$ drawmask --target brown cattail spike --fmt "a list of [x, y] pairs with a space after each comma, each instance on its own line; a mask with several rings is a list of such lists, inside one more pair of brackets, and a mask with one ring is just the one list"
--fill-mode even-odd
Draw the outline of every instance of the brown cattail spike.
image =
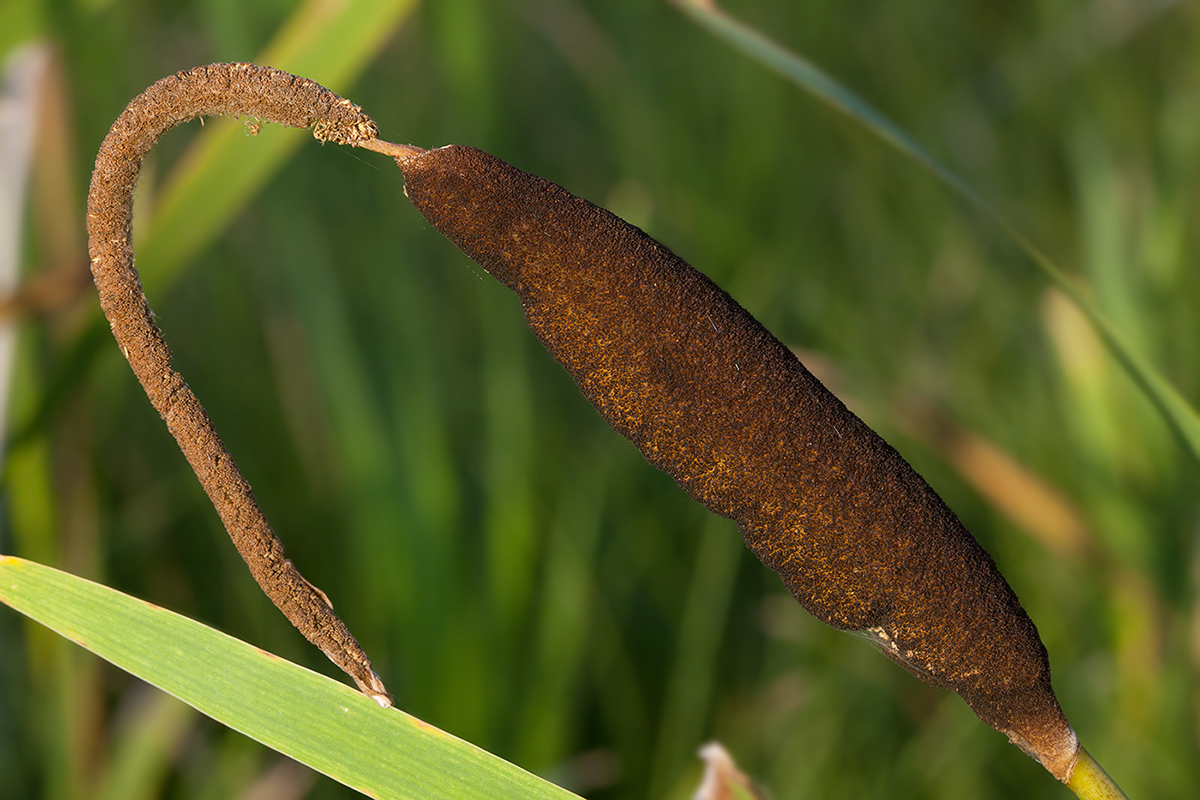
[[887, 655], [931, 683], [955, 690], [986, 723], [1005, 733], [1061, 780], [1069, 779], [1079, 746], [1052, 692], [1047, 656], [1035, 627], [987, 553], [911, 467], [808, 372], [793, 354], [720, 288], [651, 238], [610, 213], [474, 148], [451, 147], [398, 157], [408, 197], [429, 222], [520, 297], [531, 329], [605, 419], [700, 503], [738, 523], [747, 544], [813, 615], [838, 628], [867, 632]]
[[197, 475], [255, 580], [295, 626], [355, 680], [361, 690], [386, 708], [392, 701], [366, 655], [322, 593], [301, 577], [260, 510], [251, 491], [218, 436], [199, 401], [170, 362], [170, 352], [145, 297], [134, 265], [131, 235], [133, 195], [143, 157], [166, 130], [198, 116], [241, 115], [294, 127], [312, 127], [318, 140], [354, 145], [375, 138], [378, 128], [360, 108], [310, 80], [265, 67], [239, 63], [201, 67], [160, 80], [134, 99], [113, 125], [98, 153], [89, 193], [87, 219], [92, 270], [102, 306], [117, 341], [156, 410], [160, 413]]

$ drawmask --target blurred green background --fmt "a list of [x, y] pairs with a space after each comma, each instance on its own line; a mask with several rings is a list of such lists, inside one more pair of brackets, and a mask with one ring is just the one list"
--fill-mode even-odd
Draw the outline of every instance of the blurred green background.
[[[1199, 469], [1071, 307], [998, 232], [868, 134], [727, 48], [659, 0], [429, 0], [423, 3], [320, 2], [3, 0], [0, 49], [38, 40], [51, 46], [21, 254], [28, 291], [3, 309], [20, 334], [6, 422], [0, 550], [53, 564], [181, 612], [328, 675], [338, 671], [292, 630], [251, 581], [192, 474], [115, 348], [84, 275], [83, 206], [92, 157], [123, 104], [160, 76], [206, 62], [261, 59], [324, 83], [365, 107], [392, 142], [472, 144], [612, 209], [652, 234], [727, 288], [923, 472], [996, 559], [1043, 634], [1061, 702], [1082, 740], [1131, 797], [1183, 797], [1200, 783]], [[699, 508], [601, 421], [524, 327], [517, 300], [431, 230], [403, 199], [401, 177], [388, 160], [268, 128], [255, 140], [233, 122], [211, 120], [168, 133], [143, 170], [138, 221], [139, 266], [180, 370], [206, 406], [296, 563], [333, 600], [405, 710], [592, 798], [686, 798], [698, 780], [697, 747], [718, 738], [776, 798], [1064, 798], [1069, 792], [949, 694], [925, 687], [860, 640], [814, 622], [742, 547], [734, 527]], [[728, 0], [724, 7], [817, 62], [880, 107], [998, 204], [1083, 283], [1129, 339], [1195, 405], [1200, 395], [1200, 18], [1194, 5], [1130, 0], [1039, 0], [1025, 4]], [[202, 718], [5, 609], [0, 611], [0, 798], [336, 798], [353, 794]], [[223, 154], [189, 184], [186, 161], [200, 137], [225, 137]]]

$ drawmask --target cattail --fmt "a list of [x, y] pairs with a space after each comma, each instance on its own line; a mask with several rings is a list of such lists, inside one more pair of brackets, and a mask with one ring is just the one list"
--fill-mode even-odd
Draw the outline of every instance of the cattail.
[[990, 557], [911, 467], [808, 372], [792, 353], [714, 283], [635, 227], [552, 184], [473, 148], [449, 147], [431, 151], [379, 141], [374, 123], [358, 107], [307, 79], [251, 64], [216, 64], [163, 78], [130, 103], [100, 147], [88, 199], [89, 250], [101, 304], [120, 347], [199, 478], [255, 579], [294, 625], [384, 707], [392, 701], [361, 648], [321, 593], [295, 570], [197, 399], [170, 363], [170, 353], [139, 284], [131, 243], [132, 196], [142, 159], [165, 130], [199, 115], [239, 115], [313, 130], [316, 138], [370, 149], [395, 157], [411, 201], [429, 222], [521, 298], [529, 326], [604, 418], [706, 508], [736, 521], [748, 546], [810, 612], [834, 627], [871, 635], [887, 655], [925, 680], [956, 691], [985, 722], [1004, 733], [1083, 798], [1125, 797], [1076, 740], [1052, 692], [1047, 655], [1034, 626]]
[[431, 224], [520, 297], [530, 329], [570, 374], [601, 416], [702, 505], [737, 522], [747, 545], [813, 615], [836, 628], [865, 632], [893, 659], [930, 683], [952, 689], [988, 724], [1004, 733], [1061, 780], [1068, 781], [1082, 750], [1052, 691], [1047, 654], [1034, 625], [990, 557], [931, 488], [896, 451], [845, 407], [766, 329], [714, 283], [633, 225], [553, 184], [473, 148], [452, 146], [397, 155], [409, 199]]
[[171, 365], [170, 352], [143, 292], [134, 263], [131, 234], [133, 195], [143, 158], [167, 129], [198, 116], [241, 115], [294, 127], [313, 127], [316, 138], [348, 145], [374, 139], [378, 128], [360, 108], [309, 79], [243, 62], [200, 67], [162, 79], [132, 100], [111, 128], [98, 153], [89, 192], [87, 220], [92, 271], [102, 306], [117, 342], [155, 409], [159, 412], [197, 476], [257, 583], [294, 626], [353, 678], [362, 691], [386, 707], [393, 702], [366, 655], [322, 593], [300, 575], [262, 513], [250, 489], [191, 389]]

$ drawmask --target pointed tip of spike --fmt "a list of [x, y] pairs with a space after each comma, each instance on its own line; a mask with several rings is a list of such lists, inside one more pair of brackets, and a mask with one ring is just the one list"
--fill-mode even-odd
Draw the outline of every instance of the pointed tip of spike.
[[1125, 794], [1092, 756], [1081, 745], [1075, 766], [1065, 783], [1081, 800], [1129, 800]]

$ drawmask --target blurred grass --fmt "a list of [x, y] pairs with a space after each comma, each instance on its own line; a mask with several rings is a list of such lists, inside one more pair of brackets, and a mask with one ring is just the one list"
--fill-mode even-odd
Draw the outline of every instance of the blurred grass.
[[[692, 753], [719, 737], [775, 797], [1064, 797], [1066, 791], [956, 700], [917, 683], [865, 644], [817, 624], [739, 547], [730, 526], [710, 519], [605, 426], [526, 332], [515, 299], [439, 238], [409, 208], [387, 160], [309, 142], [153, 299], [181, 369], [216, 421], [301, 570], [332, 597], [407, 711], [593, 798], [686, 797], [700, 772]], [[422, 5], [357, 79], [339, 88], [380, 122], [386, 139], [475, 145], [626, 214], [726, 287], [783, 340], [816, 355], [837, 390], [916, 464], [994, 555], [1038, 624], [1051, 655], [1056, 687], [1084, 741], [1131, 797], [1181, 796], [1200, 782], [1196, 543], [1200, 537], [1196, 470], [1145, 399], [1023, 256], [926, 177], [857, 129], [724, 47], [663, 3], [442, 0]], [[1093, 300], [1193, 404], [1200, 397], [1198, 19], [1191, 7], [1165, 5], [1157, 16], [1120, 14], [1131, 3], [1040, 1], [1001, 11], [987, 4], [725, 2], [729, 11], [820, 64], [906, 129], [1097, 289]], [[251, 583], [189, 471], [113, 347], [81, 344], [81, 322], [94, 314], [94, 296], [25, 321], [12, 428], [28, 431], [7, 457], [0, 550], [46, 561], [171, 608], [327, 674], [333, 674]], [[58, 46], [66, 65], [73, 211], [38, 202], [31, 205], [29, 270], [45, 266], [44, 224], [78, 213], [95, 149], [111, 121], [135, 93], [164, 74], [209, 61], [253, 58], [286, 23], [292, 4], [203, 0], [161, 6], [115, 2], [46, 7], [18, 0]], [[131, 728], [165, 723], [134, 711], [143, 695], [121, 673], [97, 666], [54, 638], [0, 613], [0, 771], [14, 797], [91, 798], [118, 769]], [[203, 720], [161, 756], [159, 797], [236, 797], [277, 762], [267, 751]], [[1011, 520], [1028, 494], [961, 443], [984, 442], [1052, 493], [1062, 525], [1078, 525], [1084, 544], [1055, 552]], [[143, 181], [150, 204], [195, 130], [170, 133]], [[348, 790], [324, 779], [306, 797], [349, 797]], [[232, 136], [244, 159], [263, 142]]]
[[[807, 60], [726, 14], [711, 0], [675, 0], [675, 4], [726, 44], [767, 68], [774, 70], [834, 109], [846, 114], [904, 156], [923, 168], [990, 220], [1040, 269], [1058, 292], [1074, 304], [1093, 327], [1114, 358], [1137, 384], [1178, 438], [1181, 445], [1200, 466], [1200, 415], [1157, 370], [1154, 365], [1144, 359], [1092, 300], [1090, 286], [1079, 286], [987, 200], [873, 106], [841, 85]], [[1100, 277], [1110, 279], [1120, 271], [1119, 257], [1099, 260], [1110, 267]], [[1118, 313], [1128, 312], [1123, 294], [1112, 299]], [[1119, 248], [1107, 248], [1105, 254], [1115, 255]], [[1104, 195], [1098, 191], [1089, 195]]]
[[[147, 266], [139, 270], [147, 293], [167, 284], [179, 269], [241, 210], [247, 201], [310, 136], [312, 132], [273, 127], [256, 149], [240, 147], [238, 126], [219, 125], [202, 132], [167, 180], [137, 248]], [[389, 35], [412, 9], [415, 0], [367, 0], [336, 4], [320, 0], [309, 0], [292, 13], [267, 47], [252, 60], [303, 76], [320, 75], [320, 83], [335, 92], [342, 91], [349, 78], [359, 73]]]

